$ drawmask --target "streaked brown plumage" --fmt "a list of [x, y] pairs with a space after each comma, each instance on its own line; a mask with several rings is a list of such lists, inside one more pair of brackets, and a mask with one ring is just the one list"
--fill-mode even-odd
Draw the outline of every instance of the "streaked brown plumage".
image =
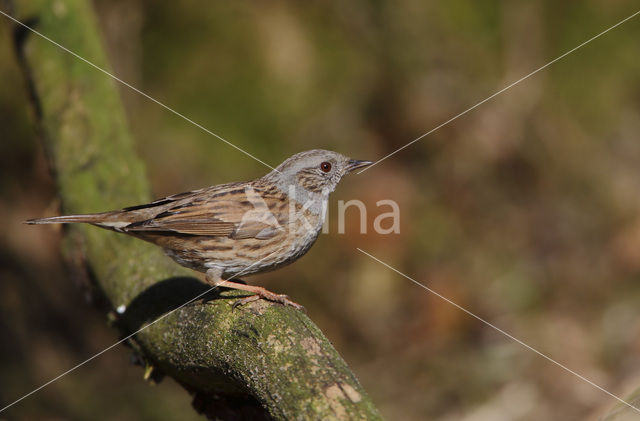
[[301, 308], [283, 295], [273, 293], [263, 288], [224, 280], [239, 275], [247, 275], [276, 269], [292, 262], [306, 253], [315, 241], [322, 228], [328, 197], [343, 176], [355, 169], [371, 165], [370, 161], [355, 161], [332, 151], [310, 150], [292, 156], [267, 175], [249, 182], [223, 184], [167, 197], [148, 204], [134, 206], [120, 210], [95, 214], [62, 216], [30, 220], [28, 224], [71, 223], [87, 223], [131, 235], [162, 247], [167, 254], [181, 265], [206, 273], [207, 283], [245, 290], [256, 294], [241, 300], [243, 303], [262, 298]]

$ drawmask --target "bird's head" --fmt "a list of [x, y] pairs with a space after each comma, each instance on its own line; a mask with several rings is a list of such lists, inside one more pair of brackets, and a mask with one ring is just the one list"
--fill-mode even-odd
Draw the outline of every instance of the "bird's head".
[[315, 149], [298, 153], [289, 158], [277, 167], [268, 177], [273, 177], [278, 180], [277, 184], [281, 189], [286, 191], [292, 187], [297, 190], [302, 189], [312, 195], [320, 194], [324, 196], [334, 191], [343, 176], [357, 169], [372, 165], [371, 161], [354, 160], [335, 152]]

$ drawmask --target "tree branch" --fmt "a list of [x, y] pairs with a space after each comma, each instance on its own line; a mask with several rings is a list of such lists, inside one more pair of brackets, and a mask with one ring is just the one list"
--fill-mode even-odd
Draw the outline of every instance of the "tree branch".
[[[240, 292], [231, 291], [217, 292], [206, 306], [198, 301], [166, 314], [206, 290], [206, 286], [190, 276], [190, 272], [170, 262], [159, 249], [137, 240], [93, 227], [71, 226], [66, 230], [65, 249], [69, 256], [82, 256], [98, 289], [112, 308], [127, 308], [114, 323], [125, 336], [162, 316], [166, 316], [136, 334], [130, 343], [148, 367], [146, 377], [158, 378], [163, 373], [171, 376], [195, 396], [194, 407], [212, 418], [233, 419], [251, 418], [298, 419], [379, 419], [380, 415], [347, 365], [317, 327], [304, 315], [290, 308], [260, 301], [233, 312], [231, 306]], [[86, 213], [113, 209], [144, 202], [151, 199], [143, 165], [137, 157], [116, 86], [113, 79], [44, 39], [16, 25], [17, 56], [26, 78], [40, 132], [57, 181], [63, 213]], [[80, 0], [59, 1], [30, 0], [14, 2], [16, 17], [29, 22], [40, 32], [103, 69], [109, 69], [90, 2]]]

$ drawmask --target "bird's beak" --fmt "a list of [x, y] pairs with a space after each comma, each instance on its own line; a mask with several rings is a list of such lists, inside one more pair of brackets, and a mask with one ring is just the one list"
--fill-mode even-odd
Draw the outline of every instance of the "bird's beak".
[[351, 172], [357, 169], [364, 168], [374, 163], [372, 161], [360, 160], [356, 160], [352, 159], [348, 161], [347, 170], [347, 172]]

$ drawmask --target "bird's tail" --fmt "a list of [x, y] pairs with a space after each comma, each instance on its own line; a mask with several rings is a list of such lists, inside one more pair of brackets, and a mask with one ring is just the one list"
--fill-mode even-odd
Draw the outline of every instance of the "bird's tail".
[[87, 223], [96, 222], [97, 218], [93, 215], [88, 214], [86, 215], [77, 215], [57, 216], [44, 218], [30, 219], [23, 222], [26, 224], [44, 224], [79, 223]]
[[25, 224], [55, 224], [78, 223], [87, 223], [97, 225], [104, 228], [117, 229], [129, 224], [131, 222], [125, 221], [120, 221], [115, 218], [114, 217], [115, 212], [105, 212], [105, 213], [70, 215], [49, 217], [45, 218], [32, 219], [24, 221]]

